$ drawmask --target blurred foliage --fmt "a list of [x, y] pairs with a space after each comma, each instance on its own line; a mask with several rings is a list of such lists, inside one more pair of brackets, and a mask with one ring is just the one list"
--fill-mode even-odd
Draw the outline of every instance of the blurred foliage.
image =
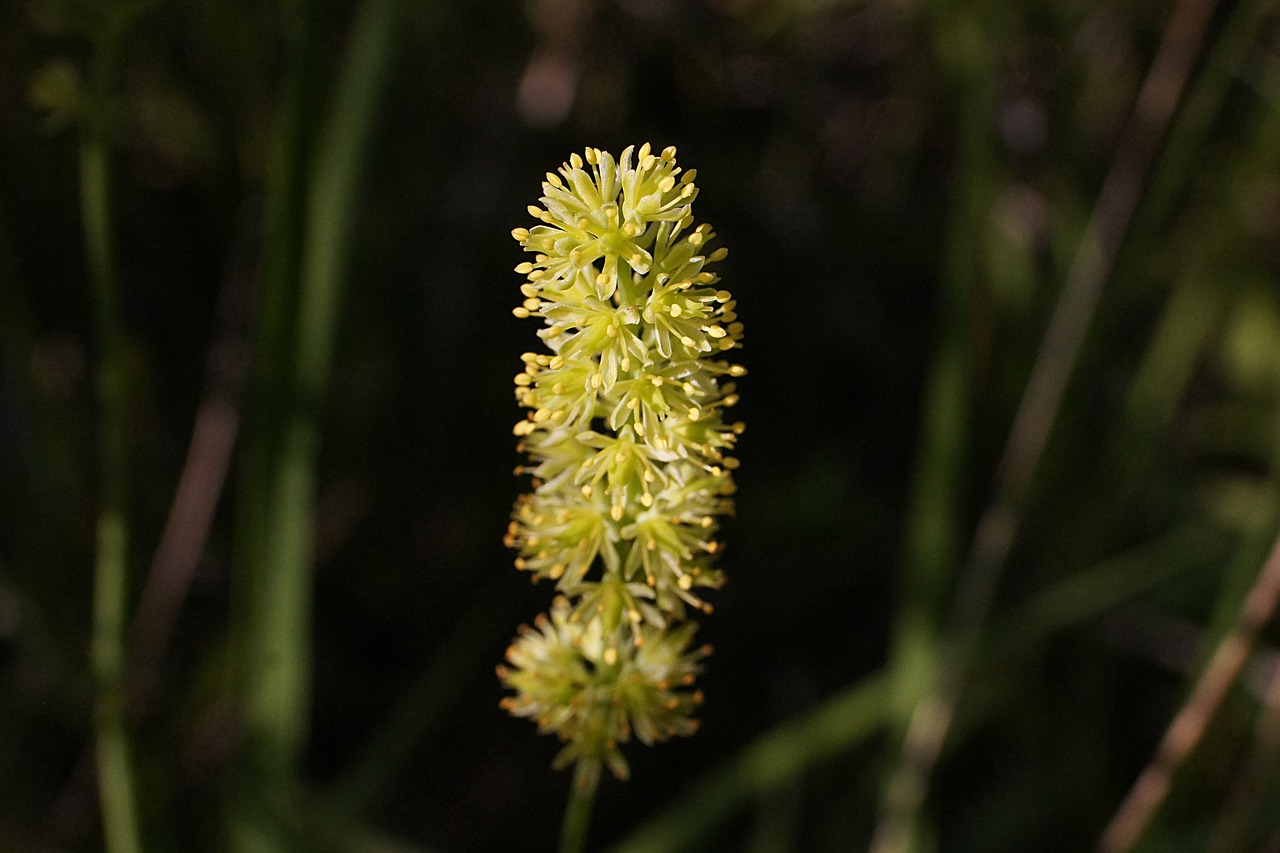
[[[310, 402], [319, 421], [309, 716], [295, 850], [537, 851], [553, 848], [568, 779], [548, 769], [557, 746], [501, 712], [494, 667], [516, 626], [544, 606], [500, 544], [518, 484], [510, 382], [532, 332], [509, 312], [520, 300], [510, 228], [524, 223], [542, 174], [585, 146], [674, 145], [699, 175], [698, 213], [731, 251], [720, 270], [747, 326], [738, 516], [726, 525], [728, 584], [700, 635], [717, 648], [700, 683], [708, 697], [697, 737], [632, 754], [633, 779], [601, 789], [592, 847], [634, 840], [633, 850], [845, 851], [868, 844], [903, 725], [902, 699], [884, 681], [907, 613], [940, 625], [1056, 299], [1170, 16], [1170, 2], [945, 3], [825, 0], [529, 0], [525, 4], [410, 1], [401, 6], [393, 62], [362, 169], [327, 393]], [[1054, 428], [926, 806], [925, 850], [1068, 851], [1090, 848], [1143, 765], [1263, 562], [1280, 518], [1280, 20], [1266, 2], [1215, 6], [1184, 97], [1158, 147]], [[81, 226], [77, 156], [87, 108], [102, 109], [111, 157], [131, 479], [130, 611], [136, 612], [205, 403], [244, 412], [273, 214], [282, 116], [292, 86], [302, 86], [317, 129], [328, 117], [360, 3], [24, 0], [0, 5], [0, 767], [0, 850], [101, 850], [92, 761], [91, 590], [98, 479], [92, 298]], [[217, 513], [197, 546], [172, 633], [158, 649], [131, 635], [130, 658], [154, 684], [129, 710], [146, 850], [220, 850], [239, 741], [234, 677], [245, 467], [232, 465], [225, 486], [204, 479]], [[1274, 629], [1176, 783], [1142, 849], [1238, 851], [1280, 847]], [[95, 39], [119, 25], [120, 53], [102, 104], [89, 85]], [[935, 424], [931, 383], [953, 368], [956, 420]], [[315, 60], [302, 80], [293, 70], [300, 14], [310, 15]], [[918, 574], [921, 541], [940, 547], [934, 574]]]

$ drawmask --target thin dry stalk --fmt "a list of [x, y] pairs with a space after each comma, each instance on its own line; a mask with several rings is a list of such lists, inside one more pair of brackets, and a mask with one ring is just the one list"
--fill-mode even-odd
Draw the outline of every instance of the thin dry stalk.
[[1173, 777], [1199, 741], [1244, 666], [1261, 630], [1271, 618], [1280, 599], [1280, 537], [1278, 537], [1268, 558], [1248, 594], [1233, 629], [1219, 644], [1190, 696], [1179, 711], [1165, 733], [1152, 760], [1142, 772], [1102, 835], [1098, 848], [1101, 853], [1122, 853], [1133, 849], [1171, 788]]

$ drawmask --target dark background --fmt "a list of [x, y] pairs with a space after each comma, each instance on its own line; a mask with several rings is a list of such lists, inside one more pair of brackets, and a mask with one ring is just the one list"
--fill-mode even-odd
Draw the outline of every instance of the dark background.
[[[494, 668], [516, 627], [547, 607], [553, 592], [515, 571], [501, 541], [518, 480], [511, 381], [536, 325], [515, 319], [521, 251], [508, 232], [527, 221], [543, 174], [586, 146], [674, 145], [701, 188], [693, 210], [731, 251], [718, 270], [746, 325], [737, 515], [725, 524], [727, 584], [698, 635], [716, 648], [699, 683], [707, 696], [697, 737], [655, 747], [629, 746], [632, 780], [602, 784], [591, 847], [619, 841], [774, 726], [804, 718], [839, 690], [889, 666], [903, 611], [914, 602], [940, 622], [1051, 313], [1170, 19], [1169, 2], [926, 3], [889, 0], [532, 0], [526, 3], [404, 2], [390, 74], [365, 162], [328, 391], [321, 412], [311, 722], [302, 775], [316, 797], [341, 785], [365, 743], [408, 701], [410, 726], [357, 819], [369, 848], [340, 835], [307, 841], [319, 849], [517, 851], [553, 850], [569, 776], [548, 769], [558, 745], [501, 712]], [[1028, 500], [978, 659], [925, 808], [932, 848], [945, 851], [1089, 850], [1151, 752], [1263, 559], [1278, 519], [1280, 440], [1280, 176], [1276, 16], [1226, 2], [1213, 8], [1170, 132], [1156, 131], [1124, 238]], [[92, 774], [84, 772], [93, 719], [88, 660], [96, 475], [95, 341], [79, 204], [80, 93], [102, 8], [69, 0], [0, 2], [0, 768], [0, 850], [101, 850]], [[264, 254], [264, 209], [298, 3], [160, 1], [133, 19], [110, 91], [109, 132], [128, 383], [133, 597], [142, 586], [179, 479], [200, 401], [243, 378]], [[146, 708], [131, 713], [148, 850], [216, 850], [233, 744], [228, 650], [235, 610], [237, 469], [233, 465]], [[1274, 768], [1276, 703], [1265, 701], [1275, 653], [1264, 649], [1195, 752], [1146, 844], [1154, 850], [1261, 850], [1280, 813]], [[871, 735], [812, 760], [767, 793], [743, 799], [686, 842], [689, 851], [845, 851], [867, 846], [904, 714], [890, 709]], [[910, 532], [938, 465], [951, 471], [942, 510], [954, 538], [932, 591], [912, 583]], [[949, 365], [961, 371], [961, 421], [941, 462], [924, 450], [931, 378]], [[324, 73], [312, 83], [322, 112], [346, 49], [355, 3], [320, 4]], [[1031, 606], [1057, 583], [1096, 569], [1100, 581], [1073, 594], [1080, 615], [1054, 622]], [[1112, 597], [1105, 580], [1123, 573], [1133, 590]], [[1046, 627], [1014, 643], [1017, 618]], [[38, 85], [71, 73], [62, 97]]]

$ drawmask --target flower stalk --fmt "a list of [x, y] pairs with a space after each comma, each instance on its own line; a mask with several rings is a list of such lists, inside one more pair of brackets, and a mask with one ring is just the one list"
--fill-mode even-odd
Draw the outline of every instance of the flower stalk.
[[647, 144], [615, 156], [591, 147], [545, 177], [541, 205], [528, 208], [539, 224], [512, 233], [533, 259], [515, 267], [526, 279], [516, 317], [541, 317], [544, 352], [528, 352], [515, 379], [516, 398], [527, 414], [513, 429], [528, 460], [516, 473], [532, 475], [533, 490], [516, 501], [505, 542], [517, 551], [516, 568], [553, 583], [558, 593], [549, 611], [521, 629], [497, 674], [513, 693], [501, 703], [513, 715], [530, 718], [565, 742], [554, 766], [578, 765], [566, 821], [565, 849], [581, 849], [600, 766], [625, 779], [630, 769], [619, 747], [635, 737], [646, 745], [696, 731], [695, 711], [703, 696], [692, 686], [710, 647], [694, 647], [691, 611], [712, 612], [702, 593], [724, 583], [713, 563], [720, 551], [718, 518], [731, 513], [737, 459], [730, 454], [744, 426], [726, 417], [738, 400], [734, 380], [746, 371], [723, 356], [740, 345], [742, 330], [732, 298], [708, 267], [728, 253], [722, 248], [707, 252], [714, 235], [709, 225], [693, 225], [694, 173], [677, 167], [674, 147], [655, 154]]

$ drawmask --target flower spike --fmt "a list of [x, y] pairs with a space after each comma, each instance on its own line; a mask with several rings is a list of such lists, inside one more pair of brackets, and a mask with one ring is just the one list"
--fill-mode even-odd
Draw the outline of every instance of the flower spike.
[[600, 762], [622, 779], [629, 771], [620, 747], [634, 737], [646, 744], [694, 733], [701, 693], [691, 686], [710, 648], [690, 648], [696, 624], [688, 619], [689, 609], [710, 613], [701, 591], [720, 587], [718, 518], [732, 513], [734, 448], [744, 426], [724, 419], [738, 397], [733, 380], [746, 371], [722, 357], [742, 342], [735, 302], [709, 267], [728, 253], [707, 248], [716, 235], [708, 224], [693, 226], [694, 171], [682, 172], [672, 146], [656, 154], [648, 144], [627, 148], [618, 156], [590, 147], [545, 176], [540, 204], [528, 207], [537, 224], [511, 233], [532, 257], [514, 268], [526, 278], [516, 316], [541, 318], [545, 352], [524, 354], [514, 393], [526, 416], [513, 429], [529, 462], [516, 471], [533, 475], [533, 492], [517, 499], [505, 542], [518, 552], [516, 568], [553, 583], [559, 593], [549, 612], [520, 630], [497, 674], [512, 694], [501, 703], [511, 714], [529, 718], [567, 743], [555, 763]]

